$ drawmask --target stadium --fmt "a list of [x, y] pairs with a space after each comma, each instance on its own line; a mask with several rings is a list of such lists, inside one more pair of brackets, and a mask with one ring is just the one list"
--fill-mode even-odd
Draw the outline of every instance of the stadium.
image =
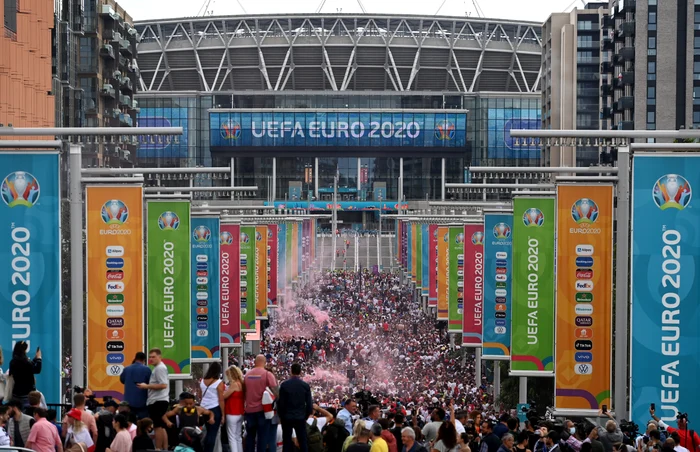
[[332, 199], [334, 175], [339, 174], [338, 192], [342, 220], [354, 224], [371, 222], [372, 211], [393, 211], [401, 198], [411, 208], [444, 197], [443, 182], [464, 182], [469, 165], [538, 166], [540, 162], [540, 148], [515, 144], [508, 134], [511, 128], [540, 128], [541, 119], [541, 24], [466, 17], [349, 14], [317, 15], [287, 14], [168, 19], [136, 22], [141, 39], [138, 45], [140, 126], [182, 126], [186, 132], [179, 142], [142, 142], [137, 157], [137, 166], [232, 166], [236, 185], [259, 187], [256, 192], [245, 195], [245, 201], [264, 201], [279, 206], [327, 210]]

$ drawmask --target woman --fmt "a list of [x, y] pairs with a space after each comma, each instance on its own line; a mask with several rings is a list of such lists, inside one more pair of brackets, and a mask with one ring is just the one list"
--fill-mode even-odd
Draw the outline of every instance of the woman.
[[415, 436], [415, 442], [420, 446], [426, 449], [427, 450], [430, 446], [422, 433], [422, 431], [419, 427], [415, 426], [411, 427], [413, 428]]
[[137, 421], [137, 433], [132, 444], [132, 452], [143, 452], [155, 449], [154, 443], [150, 436], [150, 435], [153, 430], [153, 421], [149, 418], [145, 418]]
[[458, 435], [458, 445], [460, 449], [461, 452], [471, 452], [471, 449], [469, 445], [472, 439], [468, 433], [464, 432]]
[[457, 444], [457, 435], [455, 427], [450, 421], [444, 421], [439, 428], [435, 444], [432, 447], [431, 452], [455, 452]]
[[214, 417], [214, 422], [207, 425], [204, 443], [204, 452], [214, 452], [218, 432], [221, 424], [226, 421], [223, 417], [224, 409], [224, 386], [220, 377], [222, 372], [221, 364], [217, 362], [213, 362], [210, 366], [203, 379], [200, 383], [201, 398], [200, 406], [210, 411]]
[[482, 416], [481, 412], [477, 411], [472, 411], [469, 416], [470, 419], [473, 420], [473, 424], [478, 435], [480, 432], [482, 421]]
[[131, 437], [128, 431], [128, 423], [126, 417], [122, 414], [118, 414], [114, 416], [113, 427], [117, 433], [116, 434], [109, 448], [106, 449], [107, 452], [132, 452], [132, 442]]
[[64, 448], [68, 449], [81, 442], [86, 447], [88, 452], [93, 452], [95, 449], [95, 445], [92, 439], [92, 437], [88, 429], [82, 421], [82, 411], [74, 408], [67, 413], [67, 424], [68, 426]]
[[40, 373], [42, 369], [42, 357], [40, 348], [38, 346], [36, 352], [34, 359], [30, 361], [27, 355], [28, 344], [23, 341], [15, 343], [12, 359], [9, 366], [9, 374], [14, 380], [12, 398], [20, 400], [25, 408], [28, 406], [28, 396], [29, 392], [36, 390], [34, 375]]
[[[357, 439], [360, 435], [363, 429], [367, 430], [365, 421], [360, 419], [355, 422], [353, 426], [353, 434], [347, 437], [343, 443], [342, 452], [346, 452], [348, 447], [353, 443], [357, 442]], [[371, 440], [369, 443], [371, 444]]]
[[528, 448], [530, 435], [527, 430], [522, 430], [518, 435], [518, 442], [515, 448], [515, 452], [530, 452], [532, 451]]
[[243, 452], [242, 439], [242, 428], [244, 409], [244, 380], [241, 370], [235, 366], [230, 366], [226, 371], [226, 376], [230, 384], [223, 395], [225, 402], [226, 423], [229, 442], [231, 452]]

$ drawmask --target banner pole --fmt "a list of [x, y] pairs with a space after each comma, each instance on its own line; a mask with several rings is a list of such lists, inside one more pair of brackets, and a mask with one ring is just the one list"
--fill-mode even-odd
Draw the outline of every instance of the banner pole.
[[501, 389], [501, 370], [500, 361], [495, 360], [491, 362], [493, 362], [494, 368], [494, 401], [498, 401], [500, 397]]
[[477, 387], [481, 385], [482, 377], [482, 358], [481, 360], [482, 352], [481, 347], [475, 347], [475, 383]]
[[526, 404], [527, 402], [527, 377], [519, 377], [519, 403], [522, 404]]
[[628, 365], [627, 361], [629, 341], [628, 334], [630, 334], [628, 297], [629, 259], [630, 183], [630, 150], [629, 146], [618, 147], [618, 169], [616, 231], [616, 268], [615, 320], [614, 341], [615, 345], [614, 370], [615, 379], [613, 387], [613, 397], [614, 409], [618, 419], [628, 419], [629, 413], [629, 407], [627, 403], [628, 385]]
[[71, 249], [71, 328], [72, 382], [73, 386], [85, 387], [84, 337], [84, 311], [83, 270], [84, 272], [82, 223], [83, 217], [83, 202], [81, 180], [81, 146], [77, 144], [71, 144], [69, 154], [70, 182], [70, 227]]

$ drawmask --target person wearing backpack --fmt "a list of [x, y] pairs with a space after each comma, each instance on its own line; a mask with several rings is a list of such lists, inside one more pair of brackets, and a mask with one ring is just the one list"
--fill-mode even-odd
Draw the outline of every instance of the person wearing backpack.
[[322, 432], [324, 443], [324, 452], [342, 452], [342, 448], [345, 441], [349, 435], [344, 426], [343, 421], [338, 419], [334, 409], [330, 408], [327, 410], [334, 418], [332, 421], [323, 427]]
[[[313, 404], [310, 386], [301, 379], [301, 365], [295, 362], [291, 367], [291, 377], [280, 385], [277, 403], [277, 410], [283, 433], [283, 452], [294, 452], [294, 446], [292, 438], [292, 430], [296, 433], [299, 448], [301, 452], [310, 452], [307, 431], [308, 430], [306, 421], [313, 412]], [[321, 449], [311, 452], [322, 452], [323, 439], [314, 419], [310, 433], [314, 435], [314, 441], [318, 440]]]

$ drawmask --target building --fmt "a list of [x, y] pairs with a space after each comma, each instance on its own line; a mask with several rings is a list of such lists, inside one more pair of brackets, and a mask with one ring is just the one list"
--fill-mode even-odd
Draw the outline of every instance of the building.
[[[608, 2], [590, 2], [582, 9], [574, 9], [570, 12], [551, 14], [543, 26], [542, 69], [543, 78], [542, 87], [542, 117], [544, 129], [561, 129], [598, 130], [601, 126], [600, 110], [601, 20], [607, 13]], [[599, 151], [597, 147], [585, 147], [581, 148], [552, 146], [544, 153], [545, 159], [544, 163], [554, 166], [584, 166], [597, 165], [599, 161]]]
[[[54, 89], [56, 93], [56, 124], [65, 127], [131, 127], [135, 125], [138, 104], [134, 98], [138, 82], [138, 65], [136, 61], [136, 47], [138, 36], [131, 17], [113, 0], [56, 0], [55, 10], [54, 61]], [[84, 145], [83, 166], [117, 167], [132, 166], [137, 144], [136, 140], [123, 140], [118, 143], [93, 143]]]
[[15, 0], [4, 0], [0, 13], [0, 22], [3, 26], [0, 37], [0, 124], [6, 126], [10, 124], [16, 127], [51, 127], [54, 123], [54, 101], [51, 85], [51, 29], [53, 25], [53, 14], [50, 3], [37, 0], [30, 0], [19, 2]]

